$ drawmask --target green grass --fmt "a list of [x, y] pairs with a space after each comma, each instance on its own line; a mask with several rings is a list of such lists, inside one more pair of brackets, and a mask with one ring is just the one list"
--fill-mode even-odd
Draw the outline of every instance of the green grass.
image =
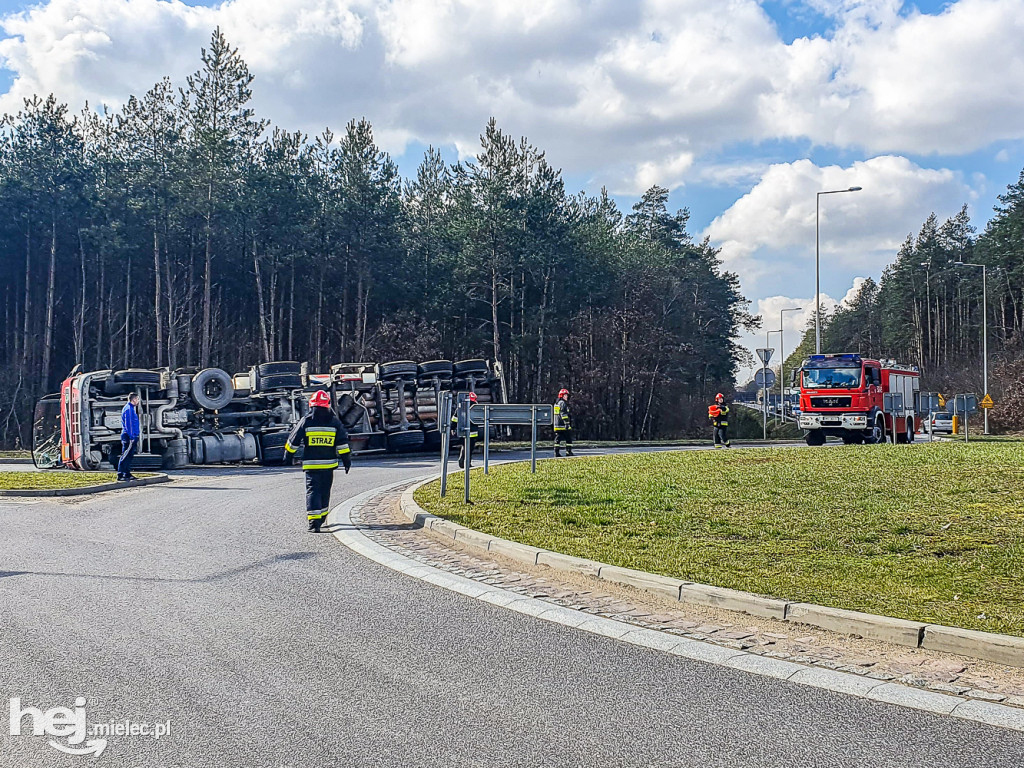
[[19, 458], [31, 458], [31, 454], [29, 451], [19, 450], [0, 450], [0, 460], [4, 459]]
[[[108, 472], [47, 471], [45, 472], [0, 472], [0, 490], [20, 490], [81, 488], [115, 482], [117, 478], [116, 473]], [[146, 474], [139, 474], [139, 478], [151, 476]]]
[[847, 446], [824, 449], [762, 449], [636, 454], [541, 462], [533, 478], [526, 463], [496, 467], [488, 478], [476, 471], [473, 477], [474, 506], [464, 506], [457, 492], [440, 501], [436, 483], [419, 490], [417, 500], [430, 511], [477, 530], [556, 551], [679, 578], [795, 600], [960, 627], [1024, 635], [1024, 444], [992, 442], [971, 444], [943, 443], [913, 446]]

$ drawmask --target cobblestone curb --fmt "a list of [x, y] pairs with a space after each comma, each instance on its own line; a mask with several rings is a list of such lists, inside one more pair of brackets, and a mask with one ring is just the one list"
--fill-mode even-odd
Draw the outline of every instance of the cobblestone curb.
[[792, 602], [731, 589], [692, 583], [644, 572], [571, 557], [481, 533], [430, 514], [415, 501], [414, 492], [437, 477], [411, 485], [402, 493], [400, 507], [402, 514], [411, 522], [472, 548], [498, 553], [534, 564], [542, 563], [557, 571], [587, 572], [599, 579], [622, 583], [684, 602], [724, 608], [754, 616], [778, 619], [905, 646], [943, 651], [1011, 666], [1024, 667], [1024, 638], [929, 624], [799, 602]]
[[143, 478], [129, 482], [116, 482], [78, 488], [48, 489], [0, 490], [0, 497], [62, 497], [87, 495], [110, 491], [141, 487], [161, 483], [170, 482], [171, 478], [167, 475], [162, 473], [151, 477]]
[[[452, 539], [450, 548], [434, 535], [423, 535], [423, 525], [440, 519], [426, 513], [420, 523], [401, 523], [400, 497], [411, 492], [408, 480], [363, 493], [334, 508], [326, 524], [339, 541], [357, 553], [400, 573], [490, 604], [574, 628], [697, 661], [882, 702], [1016, 730], [1024, 731], [1024, 712], [1004, 695], [952, 685], [925, 691], [921, 677], [908, 674], [901, 678], [875, 668], [872, 660], [846, 660], [824, 648], [815, 649], [816, 657], [792, 656], [774, 650], [774, 640], [788, 635], [767, 633], [758, 628], [701, 625], [676, 615], [656, 614], [630, 603], [627, 598], [582, 587], [568, 588], [539, 576], [521, 573], [487, 556], [476, 556]], [[965, 670], [963, 665], [925, 656], [915, 663], [944, 668], [941, 674]], [[797, 643], [815, 643], [814, 637], [796, 638]], [[543, 570], [524, 564], [533, 574]], [[924, 651], [907, 652], [919, 657]]]

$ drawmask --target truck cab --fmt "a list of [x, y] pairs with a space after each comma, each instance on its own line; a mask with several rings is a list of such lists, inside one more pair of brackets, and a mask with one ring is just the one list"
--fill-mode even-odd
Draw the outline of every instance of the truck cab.
[[[885, 442], [890, 437], [895, 442], [912, 442], [915, 434], [915, 414], [914, 407], [919, 386], [920, 373], [916, 367], [897, 364], [896, 362], [862, 358], [858, 353], [812, 355], [804, 361], [796, 373], [799, 377], [799, 424], [808, 445], [823, 445], [828, 437], [835, 437], [848, 444]], [[902, 398], [886, 398], [886, 394], [900, 394]]]

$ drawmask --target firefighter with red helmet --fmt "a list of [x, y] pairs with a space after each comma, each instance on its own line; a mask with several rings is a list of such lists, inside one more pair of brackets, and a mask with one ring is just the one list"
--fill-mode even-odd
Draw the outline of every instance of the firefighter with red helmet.
[[295, 454], [299, 448], [303, 449], [302, 466], [305, 473], [307, 518], [309, 531], [318, 533], [330, 509], [330, 498], [334, 472], [341, 461], [347, 474], [351, 467], [351, 456], [347, 431], [331, 406], [331, 397], [327, 391], [319, 390], [311, 398], [309, 412], [295, 425], [285, 445], [287, 454]]
[[715, 448], [723, 447], [728, 448], [732, 447], [728, 436], [728, 418], [730, 410], [729, 406], [725, 402], [725, 396], [721, 393], [717, 393], [715, 399], [715, 404], [709, 406], [708, 412], [714, 428], [714, 444]]
[[[464, 468], [468, 460], [471, 464], [471, 454], [474, 447], [474, 441], [480, 436], [471, 422], [468, 426], [469, 434], [465, 434], [465, 428], [460, 428], [459, 415], [461, 411], [461, 407], [457, 406], [451, 420], [451, 428], [453, 437], [463, 437], [458, 462], [458, 467]], [[469, 401], [471, 407], [479, 401], [475, 392], [469, 392], [465, 399]]]
[[559, 391], [557, 400], [553, 408], [553, 422], [555, 438], [554, 451], [556, 457], [561, 457], [561, 444], [565, 443], [567, 456], [573, 456], [573, 431], [570, 418], [569, 399], [570, 394], [568, 389], [564, 388]]

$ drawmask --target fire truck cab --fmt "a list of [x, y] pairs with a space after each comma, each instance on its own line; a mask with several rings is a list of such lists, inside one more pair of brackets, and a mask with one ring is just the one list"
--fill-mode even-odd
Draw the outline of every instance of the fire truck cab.
[[[800, 388], [800, 413], [798, 424], [808, 445], [822, 446], [828, 437], [837, 437], [847, 444], [864, 443], [874, 444], [885, 442], [890, 437], [895, 437], [895, 442], [908, 443], [914, 441], [916, 394], [919, 390], [920, 373], [916, 367], [897, 364], [893, 361], [883, 361], [862, 358], [858, 353], [812, 355], [804, 361], [798, 371]], [[903, 393], [903, 408], [890, 413], [884, 411], [885, 393]]]

